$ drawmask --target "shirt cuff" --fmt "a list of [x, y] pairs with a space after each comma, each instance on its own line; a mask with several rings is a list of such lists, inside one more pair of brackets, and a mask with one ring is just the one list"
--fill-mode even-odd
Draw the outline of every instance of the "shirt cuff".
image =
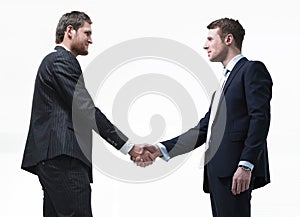
[[166, 161], [167, 161], [171, 158], [170, 157], [166, 148], [162, 143], [158, 143], [155, 145], [157, 145], [161, 152], [163, 156], [161, 158], [165, 160]]
[[240, 161], [238, 165], [239, 166], [245, 166], [251, 169], [251, 172], [253, 170], [254, 166], [253, 164], [247, 161]]
[[120, 152], [126, 155], [127, 153], [128, 155], [128, 153], [133, 147], [135, 145], [128, 140], [125, 144], [121, 147]]

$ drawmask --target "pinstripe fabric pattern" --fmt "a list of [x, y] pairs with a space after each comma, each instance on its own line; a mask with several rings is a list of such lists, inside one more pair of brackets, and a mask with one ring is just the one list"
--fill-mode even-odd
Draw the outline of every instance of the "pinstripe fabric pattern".
[[67, 156], [60, 156], [47, 161], [43, 161], [37, 165], [37, 172], [39, 179], [44, 191], [44, 197], [43, 216], [48, 217], [92, 217], [91, 202], [91, 190], [88, 172], [88, 167], [78, 160]]
[[[91, 155], [92, 157], [92, 131], [93, 129], [117, 149], [121, 148], [127, 140], [127, 137], [115, 127], [95, 105], [86, 88], [82, 76], [82, 72], [79, 63], [73, 54], [60, 46], [56, 46], [55, 51], [49, 54], [44, 58], [38, 70], [35, 84], [30, 125], [21, 168], [36, 174], [36, 166], [39, 162], [62, 155], [67, 155], [80, 160], [90, 167], [90, 178], [92, 183]], [[77, 118], [73, 118], [77, 122], [73, 124], [72, 116]], [[78, 127], [74, 131], [74, 124]]]

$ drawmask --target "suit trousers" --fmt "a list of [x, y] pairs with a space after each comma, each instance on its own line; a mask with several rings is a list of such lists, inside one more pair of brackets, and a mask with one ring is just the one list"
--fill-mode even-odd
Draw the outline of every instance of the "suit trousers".
[[37, 174], [43, 189], [44, 194], [43, 215], [45, 217], [92, 217], [91, 202], [91, 189], [88, 168], [84, 163], [77, 159], [64, 155], [39, 163], [37, 167]]
[[212, 209], [213, 217], [251, 217], [251, 195], [253, 188], [253, 183], [254, 179], [251, 180], [250, 186], [248, 190], [243, 192], [238, 195], [233, 195], [231, 191], [232, 181], [232, 177], [219, 177], [214, 174], [212, 170], [208, 164], [207, 170], [208, 174], [208, 178], [210, 193], [211, 205]]

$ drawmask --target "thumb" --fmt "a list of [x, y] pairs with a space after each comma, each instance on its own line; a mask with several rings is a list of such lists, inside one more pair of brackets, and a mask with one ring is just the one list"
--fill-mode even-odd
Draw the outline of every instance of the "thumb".
[[148, 150], [149, 152], [154, 153], [156, 152], [158, 148], [154, 145], [146, 144], [144, 147], [144, 149]]

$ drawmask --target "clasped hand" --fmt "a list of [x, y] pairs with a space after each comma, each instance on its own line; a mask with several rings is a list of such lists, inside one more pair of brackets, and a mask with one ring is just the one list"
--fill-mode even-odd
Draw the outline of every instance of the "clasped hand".
[[131, 155], [131, 160], [139, 166], [144, 167], [145, 167], [152, 164], [155, 160], [158, 157], [162, 156], [162, 155], [159, 149], [156, 145], [146, 144], [142, 144], [138, 145], [134, 145], [132, 149], [129, 152], [130, 157]]

